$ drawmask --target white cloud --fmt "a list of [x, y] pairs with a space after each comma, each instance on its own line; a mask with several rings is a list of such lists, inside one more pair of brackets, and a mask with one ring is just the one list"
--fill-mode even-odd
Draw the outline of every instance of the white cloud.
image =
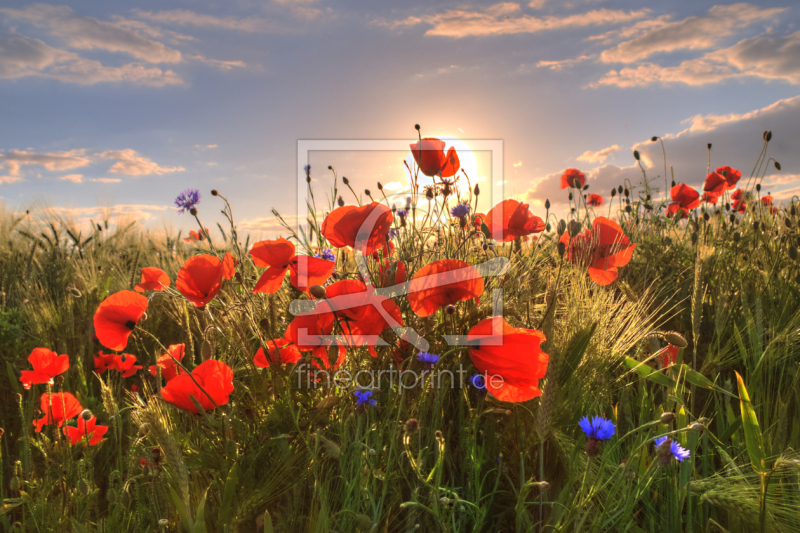
[[388, 191], [397, 191], [402, 190], [405, 186], [399, 182], [397, 181], [393, 181], [383, 185], [384, 189]]
[[0, 78], [12, 79], [30, 76], [37, 76], [55, 79], [63, 82], [89, 85], [105, 82], [127, 82], [135, 84], [158, 87], [182, 83], [181, 79], [171, 70], [165, 70], [155, 67], [149, 67], [136, 63], [132, 63], [116, 67], [103, 66], [100, 62], [84, 58], [72, 52], [54, 48], [37, 39], [20, 36], [13, 36], [5, 39], [0, 39]]
[[274, 23], [260, 17], [216, 17], [212, 15], [198, 13], [183, 9], [177, 9], [153, 12], [134, 8], [133, 12], [136, 17], [161, 24], [184, 26], [189, 26], [227, 30], [249, 33], [272, 31], [278, 29]]
[[17, 176], [13, 176], [9, 175], [3, 176], [0, 175], [0, 184], [5, 183], [13, 183], [21, 181], [23, 181], [22, 177]]
[[222, 60], [212, 59], [206, 58], [200, 55], [195, 55], [193, 56], [188, 56], [192, 59], [197, 61], [220, 69], [221, 70], [231, 70], [234, 68], [239, 68], [247, 66], [244, 62], [236, 60]]
[[705, 132], [712, 131], [723, 125], [734, 122], [745, 120], [757, 119], [764, 116], [786, 113], [790, 113], [794, 110], [800, 108], [800, 96], [784, 99], [778, 101], [766, 107], [748, 112], [739, 114], [733, 113], [725, 115], [696, 115], [682, 121], [682, 123], [690, 123], [690, 127], [682, 133]]
[[528, 6], [532, 9], [540, 9], [544, 7], [544, 6], [547, 2], [547, 0], [530, 0], [529, 4], [528, 2]]
[[800, 31], [789, 35], [777, 37], [766, 35], [745, 39], [728, 48], [709, 52], [700, 57], [684, 61], [677, 66], [665, 67], [652, 63], [643, 63], [636, 67], [610, 71], [602, 78], [589, 86], [612, 85], [623, 87], [645, 86], [656, 83], [679, 83], [696, 86], [719, 82], [733, 78], [755, 77], [765, 79], [781, 80], [794, 84], [800, 83]]
[[113, 178], [95, 178], [97, 179], [93, 179], [89, 180], [92, 182], [103, 183], [117, 183], [121, 182], [121, 179]]
[[736, 31], [755, 23], [775, 18], [789, 8], [761, 8], [745, 3], [738, 3], [730, 5], [718, 5], [711, 8], [706, 16], [694, 16], [678, 21], [663, 24], [603, 52], [600, 57], [603, 62], [631, 63], [640, 61], [656, 53], [671, 52], [679, 50], [699, 50], [712, 48]]
[[566, 67], [571, 67], [577, 64], [582, 62], [593, 58], [592, 56], [586, 55], [582, 55], [578, 57], [570, 59], [563, 60], [545, 61], [540, 61], [536, 63], [536, 67], [541, 68], [548, 68], [551, 70], [561, 70]]
[[71, 48], [83, 50], [100, 50], [117, 53], [125, 53], [141, 61], [152, 63], [177, 63], [181, 61], [181, 53], [122, 24], [99, 20], [93, 17], [83, 17], [74, 15], [72, 9], [66, 6], [55, 6], [44, 4], [34, 4], [21, 9], [9, 8], [0, 8], [0, 12], [10, 19], [28, 22], [38, 28], [46, 30], [50, 35], [61, 39]]
[[581, 155], [576, 158], [579, 161], [583, 161], [591, 163], [602, 163], [610, 156], [620, 150], [620, 146], [615, 144], [609, 147], [596, 151], [586, 151]]
[[59, 180], [68, 181], [75, 183], [82, 183], [83, 179], [83, 175], [79, 174], [67, 174], [69, 175], [65, 175], [58, 178]]
[[135, 176], [152, 174], [161, 175], [186, 170], [182, 167], [162, 167], [148, 158], [141, 156], [135, 151], [131, 149], [125, 149], [123, 150], [111, 150], [98, 153], [98, 157], [106, 159], [115, 159], [118, 161], [112, 165], [108, 172]]
[[377, 23], [395, 29], [412, 26], [422, 23], [432, 26], [426, 31], [425, 36], [438, 36], [456, 38], [531, 33], [550, 30], [624, 23], [645, 17], [651, 10], [628, 11], [601, 9], [560, 17], [554, 16], [536, 17], [523, 13], [519, 4], [511, 2], [501, 2], [479, 10], [462, 8], [449, 10], [435, 15], [418, 17], [414, 16], [398, 21]]
[[63, 170], [69, 170], [82, 167], [91, 164], [91, 159], [85, 155], [85, 150], [81, 149], [76, 150], [45, 153], [38, 153], [21, 150], [11, 150], [0, 155], [0, 165], [7, 169], [11, 176], [19, 176], [20, 168], [24, 166], [36, 165], [41, 166], [50, 171]]

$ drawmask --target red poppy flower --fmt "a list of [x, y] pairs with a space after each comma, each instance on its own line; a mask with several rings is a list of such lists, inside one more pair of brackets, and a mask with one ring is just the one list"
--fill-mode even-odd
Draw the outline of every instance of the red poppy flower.
[[119, 355], [114, 355], [111, 368], [121, 373], [124, 378], [130, 377], [143, 367], [140, 365], [135, 365], [137, 358], [133, 355], [124, 353]]
[[588, 267], [589, 274], [593, 281], [602, 286], [610, 284], [618, 278], [618, 268], [627, 265], [636, 246], [624, 234], [620, 226], [614, 221], [605, 217], [596, 217], [591, 228], [571, 239], [568, 232], [563, 233], [560, 240], [566, 247], [566, 255], [569, 262]]
[[688, 209], [684, 208], [678, 203], [675, 202], [670, 204], [667, 208], [666, 215], [669, 218], [673, 218], [676, 214], [680, 213], [680, 218], [684, 219], [688, 218]]
[[69, 357], [67, 354], [59, 355], [46, 348], [34, 348], [28, 359], [34, 370], [22, 370], [20, 380], [25, 390], [30, 389], [33, 384], [54, 384], [54, 377], [66, 371], [69, 367]]
[[441, 259], [424, 266], [414, 274], [409, 285], [407, 299], [413, 311], [419, 316], [423, 317], [431, 315], [441, 308], [464, 300], [473, 299], [478, 300], [484, 289], [484, 282], [478, 270], [470, 264], [456, 259]]
[[40, 419], [32, 422], [36, 428], [36, 433], [41, 432], [42, 427], [47, 424], [56, 424], [59, 428], [66, 421], [78, 415], [83, 409], [76, 397], [70, 393], [52, 393], [54, 394], [43, 393], [40, 399], [40, 410], [46, 415]]
[[715, 168], [717, 174], [722, 175], [728, 184], [728, 189], [734, 189], [741, 177], [741, 172], [727, 165], [725, 166]]
[[100, 343], [107, 348], [118, 351], [125, 348], [130, 335], [147, 309], [148, 301], [144, 296], [132, 291], [124, 290], [111, 295], [100, 304], [94, 316], [94, 323], [95, 333]]
[[716, 195], [705, 191], [701, 197], [701, 201], [705, 203], [709, 203], [716, 204], [719, 198], [720, 197]]
[[297, 315], [287, 327], [284, 336], [285, 340], [296, 345], [301, 352], [311, 352], [311, 362], [312, 366], [329, 370], [334, 370], [342, 364], [346, 357], [346, 349], [341, 343], [337, 342], [331, 337], [334, 326], [334, 316], [322, 300], [315, 310]]
[[773, 204], [774, 198], [770, 195], [766, 195], [761, 198], [761, 201], [764, 207], [767, 208], [770, 213], [773, 214], [777, 213], [778, 209]]
[[131, 392], [135, 394], [136, 392], [137, 394], [139, 390], [139, 386], [136, 384], [132, 384], [130, 388]]
[[177, 344], [168, 346], [168, 354], [163, 354], [157, 359], [156, 364], [149, 367], [149, 372], [154, 376], [158, 376], [157, 367], [161, 367], [161, 376], [168, 382], [184, 371], [175, 362], [176, 359], [179, 363], [183, 359], [185, 352], [185, 344]]
[[[494, 240], [504, 242], [513, 241], [515, 238], [541, 232], [546, 228], [543, 220], [529, 211], [528, 204], [512, 199], [507, 199], [492, 208], [486, 215], [484, 220]], [[495, 225], [495, 221], [498, 211], [502, 211], [500, 215], [500, 226]]]
[[93, 359], [93, 366], [95, 372], [102, 375], [105, 372], [114, 368], [114, 354], [104, 354], [101, 350]]
[[206, 412], [218, 407], [227, 404], [230, 396], [234, 389], [233, 382], [233, 370], [226, 364], [217, 360], [210, 359], [197, 366], [191, 373], [191, 377], [184, 373], [169, 381], [161, 390], [162, 398], [176, 407], [198, 414], [199, 411], [195, 404], [195, 400]]
[[561, 189], [573, 188], [582, 189], [585, 185], [586, 180], [582, 171], [572, 168], [565, 171], [561, 178]]
[[460, 168], [460, 162], [454, 147], [451, 146], [445, 155], [444, 149], [445, 147], [445, 142], [436, 138], [424, 138], [419, 141], [410, 145], [411, 152], [416, 162], [423, 174], [430, 177], [434, 176], [449, 177], [454, 176]]
[[468, 340], [470, 357], [476, 368], [485, 375], [485, 384], [488, 392], [498, 400], [510, 402], [522, 402], [540, 396], [539, 382], [545, 375], [550, 357], [541, 350], [541, 343], [546, 340], [544, 334], [539, 331], [512, 327], [501, 316], [483, 319], [468, 332]]
[[253, 361], [256, 366], [261, 368], [270, 367], [270, 364], [293, 364], [298, 362], [302, 356], [297, 346], [282, 338], [267, 341], [267, 352], [265, 353], [263, 347], [259, 348], [254, 357]]
[[184, 239], [185, 242], [193, 242], [202, 241], [205, 235], [204, 231], [201, 227], [197, 232], [193, 230], [189, 232], [189, 237]]
[[598, 194], [589, 194], [586, 199], [587, 205], [595, 207], [599, 207], [603, 204], [604, 200], [602, 196]]
[[249, 253], [257, 267], [269, 267], [261, 276], [253, 290], [254, 293], [275, 294], [280, 288], [287, 270], [290, 270], [290, 280], [293, 286], [305, 292], [313, 285], [323, 285], [331, 276], [335, 268], [335, 262], [308, 256], [295, 256], [295, 246], [286, 239], [281, 238], [276, 240], [257, 241]]
[[348, 246], [360, 250], [365, 254], [370, 254], [386, 246], [387, 235], [392, 226], [393, 216], [390, 208], [377, 202], [372, 203], [361, 207], [351, 206], [340, 207], [329, 213], [323, 222], [321, 233], [335, 247], [340, 248]]
[[729, 188], [729, 184], [725, 177], [715, 172], [708, 174], [705, 180], [703, 190], [711, 196], [719, 197]]
[[744, 213], [746, 209], [746, 202], [747, 198], [742, 189], [738, 189], [730, 196], [734, 201], [733, 206], [733, 210]]
[[357, 280], [340, 280], [326, 287], [327, 298], [318, 305], [317, 309], [321, 311], [332, 310], [338, 322], [345, 344], [352, 346], [360, 346], [367, 344], [368, 350], [373, 357], [378, 357], [374, 347], [379, 341], [375, 338], [388, 328], [403, 326], [402, 313], [396, 303], [387, 297], [375, 294], [375, 288]]
[[661, 368], [665, 368], [675, 363], [679, 352], [680, 348], [671, 344], [661, 350], [656, 354], [661, 365]]
[[88, 438], [88, 446], [94, 446], [101, 442], [103, 437], [109, 429], [108, 426], [104, 426], [96, 424], [96, 417], [92, 416], [87, 422], [82, 417], [78, 417], [77, 422], [77, 427], [71, 426], [64, 427], [64, 433], [68, 438], [73, 446], [78, 444], [84, 441], [84, 447], [87, 441], [83, 440]]
[[398, 261], [391, 261], [390, 259], [386, 259], [379, 265], [378, 274], [381, 287], [388, 287], [404, 283], [407, 279], [407, 272], [405, 263]]
[[142, 269], [141, 282], [133, 288], [138, 292], [143, 292], [146, 290], [162, 291], [171, 285], [170, 279], [164, 271], [155, 267], [147, 267]]
[[186, 260], [178, 273], [176, 287], [181, 294], [197, 307], [203, 307], [211, 301], [221, 289], [223, 279], [231, 279], [234, 273], [234, 258], [230, 253], [226, 253], [223, 259], [209, 254], [197, 255]]
[[676, 203], [684, 209], [689, 210], [696, 208], [700, 205], [699, 193], [694, 189], [683, 183], [674, 186], [671, 190], [671, 197], [674, 203]]

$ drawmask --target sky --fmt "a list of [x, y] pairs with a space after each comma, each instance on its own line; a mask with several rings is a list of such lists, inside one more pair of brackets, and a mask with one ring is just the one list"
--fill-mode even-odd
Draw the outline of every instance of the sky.
[[334, 182], [328, 165], [350, 179], [357, 194], [381, 181], [401, 205], [407, 182], [403, 162], [410, 152], [311, 152], [308, 161], [298, 161], [298, 140], [416, 140], [415, 124], [420, 124], [422, 135], [447, 138], [465, 148], [474, 140], [502, 140], [502, 176], [492, 176], [490, 153], [463, 153], [472, 163], [470, 181], [503, 182], [504, 195], [526, 201], [539, 216], [547, 199], [557, 206], [567, 202], [558, 177], [569, 167], [585, 171], [591, 191], [604, 195], [626, 179], [636, 185], [643, 177], [631, 153], [638, 148], [648, 179], [664, 193], [662, 146], [649, 138], [661, 136], [674, 180], [698, 187], [705, 177], [711, 143], [711, 167], [730, 165], [749, 177], [762, 146], [762, 131], [773, 131], [768, 153], [783, 169], [768, 168], [763, 186], [779, 200], [800, 194], [800, 7], [790, 0], [737, 3], [696, 1], [640, 2], [621, 0], [534, 0], [528, 2], [389, 2], [370, 0], [161, 1], [38, 3], [5, 1], [0, 8], [0, 202], [11, 212], [45, 208], [79, 225], [110, 215], [137, 219], [148, 225], [188, 231], [198, 225], [187, 215], [179, 215], [172, 201], [183, 189], [196, 188], [204, 195], [199, 208], [205, 226], [222, 221], [220, 200], [208, 194], [215, 187], [230, 200], [240, 232], [267, 237], [283, 235], [272, 213], [273, 207], [289, 218], [296, 212], [298, 168], [309, 161], [317, 198], [325, 198]]

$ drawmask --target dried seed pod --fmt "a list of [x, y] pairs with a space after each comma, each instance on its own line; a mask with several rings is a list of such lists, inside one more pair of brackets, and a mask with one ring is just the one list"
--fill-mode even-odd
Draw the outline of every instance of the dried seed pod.
[[684, 348], [688, 346], [687, 342], [683, 336], [676, 332], [664, 332], [662, 335], [665, 340], [671, 345], [676, 346], [680, 348]]

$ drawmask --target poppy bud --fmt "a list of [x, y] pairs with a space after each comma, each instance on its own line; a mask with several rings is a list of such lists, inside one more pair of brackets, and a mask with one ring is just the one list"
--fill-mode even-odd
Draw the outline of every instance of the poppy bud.
[[670, 412], [666, 412], [661, 415], [660, 420], [662, 424], [669, 424], [673, 422], [674, 421], [676, 417], [674, 413]]
[[621, 185], [619, 185], [617, 189], [619, 194], [621, 194], [623, 191], [623, 186]]
[[698, 234], [695, 232], [694, 231], [691, 235], [691, 239], [692, 245], [696, 245], [698, 241]]
[[779, 162], [775, 161], [774, 160], [774, 165], [776, 169], [776, 170], [780, 171], [781, 170], [781, 166]]
[[756, 231], [758, 231], [759, 227], [759, 223], [758, 221], [754, 221], [753, 224], [753, 229]]
[[706, 222], [709, 221], [710, 217], [711, 216], [707, 213], [704, 213], [703, 217]]
[[567, 226], [565, 220], [561, 219], [558, 224], [558, 231], [559, 235], [563, 234], [566, 230]]
[[611, 197], [614, 198], [616, 196], [617, 192], [616, 188], [612, 188], [611, 193]]
[[393, 215], [396, 215], [397, 209], [396, 205], [394, 204], [392, 204], [391, 208]]
[[490, 231], [487, 225], [483, 222], [481, 224], [481, 231], [487, 239], [490, 239], [492, 236]]
[[672, 239], [669, 237], [665, 237], [663, 241], [667, 246], [671, 246], [672, 244]]
[[319, 299], [326, 299], [326, 292], [325, 288], [319, 285], [314, 285], [309, 288], [309, 292], [314, 298]]
[[365, 189], [365, 194], [370, 197], [371, 197], [371, 193], [369, 189]]
[[546, 210], [549, 210], [551, 205], [549, 199], [546, 199], [545, 206]]
[[796, 214], [796, 209], [794, 205], [792, 205], [790, 209], [790, 213], [793, 218]]
[[405, 432], [411, 434], [415, 433], [418, 429], [419, 427], [419, 423], [417, 419], [413, 418], [406, 420], [405, 427]]
[[572, 208], [571, 209], [571, 213], [575, 213], [576, 209], [574, 207]]
[[[98, 231], [102, 232], [103, 229], [101, 225], [98, 223], [97, 225], [96, 223], [97, 229]], [[26, 214], [28, 214], [28, 211], [26, 211]]]
[[767, 142], [768, 142], [771, 140], [772, 136], [772, 132], [770, 131], [765, 131], [763, 135], [764, 140]]
[[689, 426], [689, 430], [692, 431], [698, 432], [702, 432], [705, 427], [702, 423], [698, 422], [694, 422]]
[[741, 235], [739, 232], [735, 232], [733, 236], [734, 242], [739, 242], [741, 239]]
[[333, 170], [332, 166], [330, 165], [328, 165], [327, 169], [329, 170]]
[[708, 150], [711, 150], [712, 146], [711, 142], [710, 144], [709, 142], [707, 145]]
[[480, 194], [480, 189], [478, 184], [476, 184], [474, 188], [474, 194], [475, 196], [479, 196]]
[[192, 207], [189, 212], [192, 216], [196, 216], [197, 214], [197, 209], [194, 207]]
[[674, 187], [676, 186], [676, 183], [673, 179], [671, 182], [671, 186]]
[[337, 200], [337, 204], [339, 207], [343, 207], [345, 204], [345, 203], [342, 197], [340, 195]]
[[790, 219], [789, 218], [785, 218], [784, 221], [786, 227], [790, 229], [792, 228], [792, 223]]
[[756, 189], [759, 193], [761, 190], [761, 184], [759, 183], [760, 184], [756, 184]]
[[733, 214], [730, 214], [729, 219], [732, 225], [736, 221], [735, 214], [731, 213]]
[[633, 156], [637, 162], [638, 161], [640, 160], [640, 154], [638, 150], [634, 150], [633, 155]]
[[482, 250], [485, 252], [487, 251], [489, 247], [488, 244], [484, 243], [482, 246]]
[[627, 198], [629, 198], [630, 194], [630, 192], [626, 187], [623, 192], [624, 192], [624, 196]]
[[377, 182], [377, 187], [379, 191], [382, 191], [383, 189], [383, 185], [379, 182]]
[[551, 231], [551, 224], [548, 222], [546, 225], [546, 231]]
[[414, 128], [418, 131], [420, 130], [420, 126], [419, 124], [415, 124]]
[[631, 206], [629, 205], [627, 205], [625, 209], [626, 212], [629, 213], [632, 211]]
[[792, 260], [796, 261], [798, 258], [798, 251], [796, 247], [793, 246], [789, 248], [789, 256]]
[[558, 252], [559, 255], [562, 256], [565, 254], [566, 250], [566, 246], [563, 242], [559, 242], [557, 246]]
[[445, 308], [447, 314], [452, 315], [455, 313], [456, 309], [454, 305], [450, 304], [448, 304]]
[[81, 418], [85, 421], [87, 421], [91, 419], [93, 415], [91, 411], [87, 409], [86, 409], [81, 412]]
[[342, 176], [342, 181], [344, 185], [349, 185], [349, 180], [344, 176]]
[[568, 225], [567, 229], [570, 237], [573, 238], [580, 233], [582, 229], [582, 225], [579, 221], [571, 220]]
[[568, 196], [569, 201], [572, 201], [573, 199], [573, 195], [571, 191]]
[[658, 138], [657, 136], [653, 136], [651, 139], [651, 142], [655, 142], [659, 139]]
[[588, 190], [589, 186], [589, 184], [585, 184], [587, 185], [584, 185], [583, 190], [585, 190], [583, 191]]

